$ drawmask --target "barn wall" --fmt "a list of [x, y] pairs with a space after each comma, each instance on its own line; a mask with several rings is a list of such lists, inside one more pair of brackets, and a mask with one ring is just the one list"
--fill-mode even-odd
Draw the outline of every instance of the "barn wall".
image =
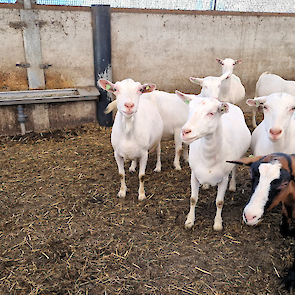
[[[40, 29], [42, 56], [43, 63], [51, 65], [49, 68], [44, 70], [45, 76], [46, 89], [94, 86], [94, 80], [93, 46], [92, 33], [91, 13], [90, 9], [84, 10], [40, 9], [36, 10], [39, 20], [38, 24]], [[24, 90], [28, 89], [28, 82], [26, 76], [26, 69], [16, 66], [17, 63], [26, 62], [25, 58], [24, 45], [22, 33], [23, 24], [21, 22], [20, 9], [1, 9], [0, 5], [0, 50], [1, 54], [0, 61], [0, 86], [2, 91], [19, 90]]]
[[[215, 62], [215, 58], [224, 58], [229, 57], [243, 60], [242, 64], [236, 66], [235, 71], [245, 85], [247, 98], [253, 97], [255, 84], [260, 74], [265, 71], [273, 72], [287, 79], [295, 80], [294, 66], [295, 60], [295, 21], [294, 14], [240, 13], [151, 10], [129, 9], [111, 9], [112, 67], [113, 81], [121, 80], [129, 77], [142, 82], [154, 82], [158, 89], [174, 93], [175, 89], [188, 93], [199, 93], [200, 87], [189, 82], [189, 76], [202, 77], [221, 74], [221, 67]], [[43, 63], [52, 65], [44, 71], [46, 88], [84, 87], [95, 84], [93, 50], [91, 8], [79, 7], [62, 7], [33, 5], [33, 9], [38, 13]], [[4, 91], [28, 89], [28, 82], [25, 68], [16, 67], [17, 63], [26, 62], [24, 49], [22, 24], [20, 17], [21, 4], [0, 4], [0, 48], [1, 52], [0, 63], [0, 89]], [[6, 107], [5, 111], [0, 108], [0, 122], [3, 135], [6, 129], [19, 130], [18, 122], [13, 119], [16, 112], [15, 107]], [[38, 131], [37, 125], [28, 118], [28, 129]], [[54, 118], [61, 118], [64, 111], [61, 107], [60, 114], [56, 108]], [[245, 112], [251, 110], [243, 102], [241, 106]], [[34, 117], [37, 118], [41, 107], [36, 107]], [[77, 108], [76, 119], [83, 108]], [[49, 116], [43, 120], [51, 122]], [[61, 125], [72, 124], [68, 121]], [[81, 114], [82, 119], [87, 113]], [[50, 128], [59, 124], [54, 123]], [[34, 108], [30, 106], [27, 110]]]
[[[208, 12], [204, 13], [196, 12], [169, 12], [117, 9], [112, 12], [112, 57], [113, 79], [118, 80], [129, 77], [142, 82], [154, 82], [160, 90], [172, 92], [176, 89], [188, 93], [199, 93], [200, 88], [189, 81], [189, 77], [219, 76], [221, 72], [221, 66], [215, 62], [215, 58], [223, 59], [227, 57], [243, 60], [242, 64], [236, 66], [234, 71], [241, 79], [246, 89], [246, 98], [254, 97], [255, 84], [262, 72], [267, 71], [280, 75], [286, 79], [295, 80], [295, 14], [268, 14]], [[242, 108], [246, 111], [251, 110], [243, 103]]]
[[[88, 123], [96, 122], [96, 101], [79, 101], [77, 102], [56, 103], [44, 104], [31, 104], [23, 105], [24, 113], [27, 117], [25, 124], [26, 132], [45, 132], [65, 128], [73, 128]], [[13, 135], [21, 133], [21, 128], [18, 122], [18, 113], [17, 106], [0, 106], [0, 135]]]
[[[92, 21], [90, 8], [79, 8], [57, 7], [35, 6], [36, 24], [39, 28], [42, 54], [42, 63], [51, 65], [48, 69], [44, 69], [45, 89], [70, 88], [75, 88], [91, 86], [95, 86], [94, 70]], [[27, 68], [17, 67], [16, 64], [27, 63], [24, 46], [24, 24], [21, 18], [21, 5], [11, 5], [3, 4], [0, 8], [0, 50], [1, 54], [0, 61], [0, 90], [4, 91], [29, 90]], [[49, 104], [24, 105], [24, 113], [27, 117], [26, 124], [26, 131], [42, 132], [65, 127], [74, 127], [84, 123], [97, 122], [96, 107], [96, 101], [85, 101], [83, 102], [73, 102]], [[21, 129], [18, 121], [17, 106], [1, 106], [0, 111], [0, 135], [11, 135], [20, 133]]]

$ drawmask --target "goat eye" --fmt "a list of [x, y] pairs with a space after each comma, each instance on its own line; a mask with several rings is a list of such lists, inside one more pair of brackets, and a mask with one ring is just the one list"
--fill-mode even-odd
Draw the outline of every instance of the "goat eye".
[[267, 107], [265, 106], [262, 107], [264, 108], [262, 109], [267, 110]]
[[114, 87], [114, 91], [117, 91], [116, 87], [115, 89]]

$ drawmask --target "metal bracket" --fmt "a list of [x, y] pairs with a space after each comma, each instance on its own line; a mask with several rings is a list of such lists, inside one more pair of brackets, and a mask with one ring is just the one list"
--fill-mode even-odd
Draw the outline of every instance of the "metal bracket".
[[42, 69], [47, 69], [52, 65], [48, 64], [41, 64], [38, 66]]
[[15, 65], [18, 67], [25, 68], [29, 68], [30, 67], [30, 63], [24, 63], [22, 62]]

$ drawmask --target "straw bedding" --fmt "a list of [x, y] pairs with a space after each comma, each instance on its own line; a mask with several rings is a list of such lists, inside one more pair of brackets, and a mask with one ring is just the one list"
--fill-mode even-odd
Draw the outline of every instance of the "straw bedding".
[[96, 123], [73, 129], [66, 129], [40, 134], [29, 134], [25, 136], [5, 137], [0, 138], [1, 171], [0, 200], [0, 294], [185, 294], [288, 294], [283, 290], [277, 289], [293, 260], [293, 239], [282, 238], [279, 232], [280, 208], [273, 209], [256, 228], [247, 226], [242, 222], [242, 211], [250, 193], [250, 184], [248, 168], [239, 166], [236, 192], [227, 192], [223, 213], [224, 230], [216, 233], [212, 228], [215, 211], [216, 188], [201, 191], [196, 210], [196, 222], [193, 230], [185, 230], [184, 224], [189, 208], [190, 186], [190, 168], [182, 161], [183, 171], [175, 171], [172, 166], [174, 152], [173, 141], [162, 145], [162, 173], [153, 173], [156, 158], [154, 153], [150, 154], [145, 185], [147, 200], [137, 201], [138, 180], [137, 173], [127, 173], [128, 194], [124, 200], [116, 197], [120, 183], [110, 141], [110, 128], [99, 127]]

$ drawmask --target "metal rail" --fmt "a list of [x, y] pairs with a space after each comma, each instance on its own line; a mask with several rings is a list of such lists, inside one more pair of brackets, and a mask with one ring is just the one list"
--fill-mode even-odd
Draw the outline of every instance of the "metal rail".
[[0, 106], [4, 106], [28, 104], [53, 103], [77, 101], [94, 100], [98, 100], [100, 93], [96, 87], [88, 87], [86, 88], [68, 89], [34, 90], [20, 91], [0, 92]]

